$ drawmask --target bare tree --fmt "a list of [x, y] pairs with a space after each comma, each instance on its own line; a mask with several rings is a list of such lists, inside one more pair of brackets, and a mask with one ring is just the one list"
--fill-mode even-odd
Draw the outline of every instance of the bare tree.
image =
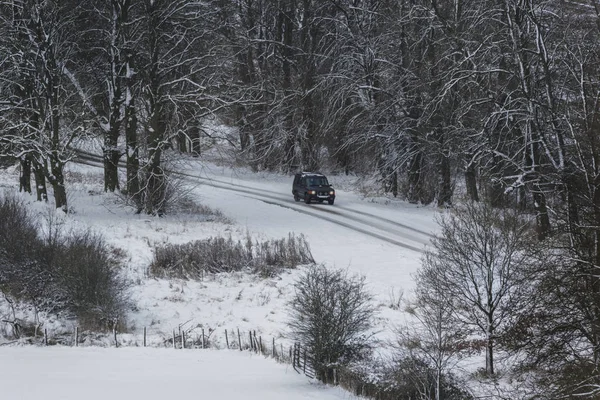
[[13, 27], [11, 41], [19, 51], [14, 54], [14, 62], [20, 77], [14, 83], [17, 89], [11, 92], [16, 95], [8, 102], [16, 113], [10, 113], [5, 121], [11, 134], [3, 137], [6, 141], [16, 144], [18, 158], [28, 157], [34, 166], [53, 187], [56, 207], [67, 211], [67, 199], [64, 178], [64, 166], [71, 159], [69, 146], [73, 139], [81, 134], [81, 127], [77, 123], [77, 116], [80, 111], [80, 104], [74, 100], [73, 92], [67, 83], [68, 63], [73, 56], [75, 45], [73, 24], [80, 10], [72, 4], [32, 0], [11, 2]]
[[484, 336], [486, 345], [486, 372], [491, 375], [495, 374], [494, 363], [494, 349], [498, 334], [508, 326], [513, 309], [527, 290], [526, 274], [523, 266], [532, 261], [525, 245], [531, 228], [515, 212], [508, 210], [497, 210], [485, 204], [467, 203], [464, 207], [460, 207], [440, 220], [441, 233], [432, 240], [432, 247], [416, 277], [420, 290], [430, 293], [439, 293], [439, 300], [452, 305], [454, 322]]
[[423, 260], [424, 269], [422, 273], [418, 275], [415, 300], [407, 305], [406, 311], [416, 320], [408, 325], [397, 330], [397, 341], [401, 351], [408, 351], [412, 357], [421, 361], [435, 373], [434, 400], [441, 400], [444, 375], [452, 373], [458, 361], [458, 357], [466, 342], [466, 330], [461, 326], [455, 324], [454, 316], [456, 304], [443, 293], [443, 286], [435, 281], [440, 278], [435, 274], [431, 274], [436, 268], [429, 269], [427, 266], [434, 264], [433, 253], [425, 253]]
[[143, 4], [141, 15], [143, 26], [140, 31], [143, 37], [136, 55], [136, 69], [141, 86], [141, 95], [139, 99], [142, 107], [137, 119], [142, 127], [147, 161], [143, 168], [143, 175], [140, 183], [141, 207], [146, 213], [160, 215], [164, 212], [163, 205], [168, 177], [163, 165], [163, 153], [167, 149], [190, 128], [197, 128], [198, 120], [205, 116], [210, 115], [222, 105], [215, 91], [221, 86], [220, 73], [226, 71], [218, 62], [220, 53], [215, 41], [217, 26], [215, 22], [218, 11], [211, 2], [203, 3], [186, 1], [146, 0]]
[[333, 368], [337, 365], [346, 365], [363, 357], [370, 348], [370, 338], [369, 331], [372, 327], [375, 308], [372, 303], [371, 295], [366, 291], [364, 277], [350, 276], [342, 270], [329, 270], [321, 265], [309, 268], [304, 275], [299, 278], [295, 285], [295, 293], [288, 306], [290, 311], [290, 320], [288, 324], [294, 339], [307, 348], [314, 359], [317, 378], [324, 382], [333, 382]]
[[137, 125], [132, 122], [132, 109], [135, 105], [135, 98], [137, 91], [133, 90], [135, 71], [133, 67], [133, 59], [141, 40], [139, 33], [140, 22], [139, 13], [140, 3], [129, 0], [111, 0], [98, 4], [91, 2], [83, 2], [83, 14], [76, 27], [82, 32], [79, 39], [79, 51], [74, 60], [79, 69], [69, 75], [75, 87], [80, 88], [79, 92], [90, 120], [87, 124], [100, 132], [103, 139], [104, 171], [105, 190], [113, 192], [120, 187], [118, 176], [118, 164], [123, 154], [127, 154], [128, 168], [131, 155], [137, 154], [137, 147], [125, 149], [119, 139], [123, 136], [123, 131], [128, 132], [128, 127]]

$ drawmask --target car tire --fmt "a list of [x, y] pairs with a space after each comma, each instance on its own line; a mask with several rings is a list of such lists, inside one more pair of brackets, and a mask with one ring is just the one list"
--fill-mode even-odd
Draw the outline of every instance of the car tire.
[[296, 194], [294, 194], [294, 199], [297, 203], [298, 202], [300, 201], [300, 197]]
[[310, 204], [311, 202], [311, 198], [309, 194], [305, 192], [304, 201], [306, 204]]
[[334, 203], [334, 199], [330, 199], [329, 201], [328, 199], [328, 204], [331, 205], [335, 204]]

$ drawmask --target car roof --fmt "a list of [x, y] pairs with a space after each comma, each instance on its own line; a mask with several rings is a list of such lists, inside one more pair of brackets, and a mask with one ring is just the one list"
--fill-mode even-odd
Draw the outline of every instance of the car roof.
[[301, 174], [299, 175], [306, 176], [326, 176], [322, 174], [321, 173], [309, 172], [302, 172], [298, 174]]

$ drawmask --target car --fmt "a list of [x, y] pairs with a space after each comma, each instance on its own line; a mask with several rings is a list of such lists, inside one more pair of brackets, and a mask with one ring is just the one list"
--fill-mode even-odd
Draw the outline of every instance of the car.
[[328, 204], [333, 205], [335, 200], [335, 191], [328, 181], [326, 176], [320, 173], [307, 172], [303, 172], [295, 174], [292, 188], [292, 192], [295, 202], [299, 202], [302, 198], [307, 205], [314, 201], [321, 203], [327, 200]]

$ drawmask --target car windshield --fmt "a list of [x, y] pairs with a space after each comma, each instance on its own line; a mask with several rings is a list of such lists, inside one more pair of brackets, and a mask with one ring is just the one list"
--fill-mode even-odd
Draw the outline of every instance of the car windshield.
[[310, 177], [312, 178], [308, 178], [308, 185], [311, 186], [328, 186], [328, 182], [326, 178], [327, 177]]

